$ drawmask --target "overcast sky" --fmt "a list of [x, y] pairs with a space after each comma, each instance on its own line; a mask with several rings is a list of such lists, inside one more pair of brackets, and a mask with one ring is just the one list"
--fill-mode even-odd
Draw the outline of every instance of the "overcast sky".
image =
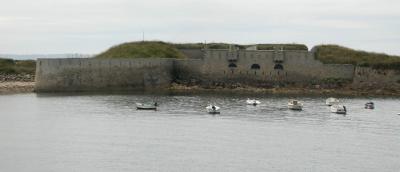
[[159, 40], [175, 42], [226, 42], [247, 44], [256, 43], [305, 43], [309, 48], [318, 44], [338, 44], [357, 49], [400, 55], [400, 0], [277, 0], [273, 1], [263, 0], [130, 0], [0, 0], [0, 53], [17, 53], [21, 54], [42, 53], [99, 53], [116, 44], [132, 41], [141, 40], [144, 31], [146, 40]]

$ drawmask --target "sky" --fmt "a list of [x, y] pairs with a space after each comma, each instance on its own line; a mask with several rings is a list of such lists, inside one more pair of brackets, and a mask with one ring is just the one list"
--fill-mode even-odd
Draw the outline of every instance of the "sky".
[[396, 55], [400, 55], [400, 0], [278, 0], [272, 1], [264, 0], [131, 0], [0, 0], [0, 53], [32, 54], [39, 53], [75, 53], [94, 54], [102, 52], [114, 45], [126, 42], [143, 40], [143, 32], [145, 40], [158, 40], [181, 43], [192, 42], [224, 42], [244, 44], [267, 43], [304, 43], [311, 49], [314, 45], [323, 44], [337, 44], [357, 49]]

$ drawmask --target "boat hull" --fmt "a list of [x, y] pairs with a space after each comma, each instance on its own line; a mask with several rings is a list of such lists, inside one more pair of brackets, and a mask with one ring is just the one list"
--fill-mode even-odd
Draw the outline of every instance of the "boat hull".
[[144, 107], [138, 107], [135, 109], [140, 110], [157, 110], [157, 108], [155, 107], [148, 107], [150, 108]]
[[330, 109], [332, 113], [341, 114], [347, 114], [347, 110], [346, 110], [345, 106], [337, 105], [331, 106], [331, 109]]
[[374, 103], [370, 102], [365, 104], [365, 109], [374, 109]]
[[246, 103], [247, 105], [251, 105], [255, 106], [261, 103], [260, 101], [256, 100], [247, 100]]
[[211, 111], [207, 113], [212, 114], [221, 114], [219, 113], [221, 112], [217, 111], [214, 112]]
[[136, 109], [139, 110], [157, 110], [157, 109], [156, 105], [150, 104], [148, 104], [136, 103]]
[[288, 105], [288, 108], [291, 110], [301, 111], [302, 110], [302, 106], [294, 105]]
[[288, 103], [288, 108], [291, 110], [301, 111], [303, 107], [303, 105], [300, 101], [296, 100], [290, 100]]
[[220, 114], [220, 108], [218, 106], [214, 106], [210, 105], [206, 107], [207, 112], [210, 114]]

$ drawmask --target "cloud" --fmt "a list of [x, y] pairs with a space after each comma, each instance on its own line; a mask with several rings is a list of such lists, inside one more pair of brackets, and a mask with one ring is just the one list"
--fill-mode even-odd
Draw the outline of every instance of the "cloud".
[[[370, 50], [395, 54], [400, 54], [400, 50], [394, 45], [399, 45], [400, 11], [396, 8], [400, 6], [400, 1], [390, 0], [355, 0], [351, 1], [339, 0], [286, 0], [276, 1], [254, 0], [247, 1], [229, 0], [146, 0], [37, 0], [33, 1], [25, 0], [3, 0], [0, 10], [0, 36], [3, 40], [0, 44], [0, 53], [45, 53], [49, 52], [60, 53], [69, 52], [96, 53], [100, 52], [114, 44], [128, 41], [141, 40], [143, 30], [147, 39], [153, 39], [178, 42], [226, 41], [240, 43], [263, 43], [268, 42], [279, 43], [290, 42], [305, 43], [310, 46], [321, 43], [333, 43], [354, 46], [361, 49]], [[362, 40], [389, 40], [387, 41], [374, 41], [366, 42]]]

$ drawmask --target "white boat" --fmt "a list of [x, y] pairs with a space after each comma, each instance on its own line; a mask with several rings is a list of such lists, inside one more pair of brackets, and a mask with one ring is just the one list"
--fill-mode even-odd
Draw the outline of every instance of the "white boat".
[[154, 103], [136, 103], [136, 106], [137, 110], [157, 110], [157, 104], [156, 102]]
[[326, 100], [326, 105], [331, 106], [337, 104], [339, 104], [339, 100], [335, 98], [331, 97], [327, 99]]
[[330, 108], [330, 109], [332, 113], [341, 114], [346, 114], [347, 112], [347, 110], [345, 106], [336, 104], [337, 105], [332, 105]]
[[246, 102], [247, 105], [254, 105], [255, 106], [261, 103], [260, 101], [253, 99], [247, 99]]
[[219, 107], [215, 105], [208, 105], [206, 108], [207, 112], [210, 114], [220, 114], [220, 107]]
[[290, 100], [288, 103], [288, 108], [292, 110], [302, 110], [303, 105], [300, 101], [296, 100]]
[[367, 102], [365, 105], [365, 109], [374, 109], [374, 103], [372, 102]]

